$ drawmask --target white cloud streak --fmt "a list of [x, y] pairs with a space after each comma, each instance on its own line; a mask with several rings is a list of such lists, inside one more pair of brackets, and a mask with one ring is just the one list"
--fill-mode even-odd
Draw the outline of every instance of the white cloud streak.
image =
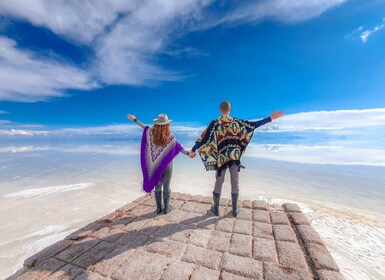
[[[93, 49], [94, 55], [90, 68], [85, 71], [50, 59], [46, 60], [35, 57], [32, 53], [17, 49], [13, 41], [3, 38], [0, 42], [0, 49], [10, 52], [16, 56], [17, 60], [12, 60], [0, 55], [5, 62], [0, 69], [0, 77], [6, 77], [7, 83], [0, 83], [0, 99], [18, 101], [38, 101], [65, 95], [63, 90], [70, 88], [86, 90], [94, 87], [96, 83], [90, 82], [90, 76], [95, 77], [97, 81], [104, 84], [149, 85], [162, 81], [176, 81], [188, 76], [184, 73], [162, 68], [157, 60], [159, 54], [183, 55], [186, 50], [192, 50], [191, 46], [183, 46], [179, 49], [172, 46], [176, 40], [193, 30], [207, 28], [223, 23], [232, 23], [253, 22], [270, 18], [288, 23], [301, 21], [319, 16], [327, 10], [342, 4], [345, 0], [290, 1], [286, 0], [272, 0], [237, 2], [230, 13], [222, 11], [210, 12], [208, 7], [220, 0], [189, 0], [183, 1], [161, 0], [141, 0], [129, 1], [119, 0], [109, 1], [95, 0], [71, 1], [65, 0], [52, 1], [46, 0], [36, 0], [30, 1], [15, 0], [0, 2], [0, 15], [28, 21], [34, 25], [44, 27], [76, 44], [83, 44]], [[201, 50], [189, 51], [189, 55], [201, 55]]]
[[[383, 18], [382, 23], [377, 25], [372, 29], [367, 30], [363, 31], [360, 35], [360, 40], [361, 38], [362, 43], [366, 43], [370, 36], [379, 31], [385, 27], [385, 18]], [[362, 28], [361, 29], [362, 31]]]

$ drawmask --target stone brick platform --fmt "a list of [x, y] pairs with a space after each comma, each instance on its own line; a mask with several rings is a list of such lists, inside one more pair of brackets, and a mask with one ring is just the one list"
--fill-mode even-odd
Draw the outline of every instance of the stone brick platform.
[[195, 279], [203, 280], [218, 279], [228, 280], [259, 279], [269, 280], [280, 279], [284, 280], [305, 279], [336, 280], [343, 279], [335, 262], [324, 245], [319, 235], [311, 226], [299, 207], [295, 204], [269, 205], [262, 201], [239, 201], [240, 209], [237, 219], [231, 216], [231, 202], [225, 198], [221, 200], [220, 217], [215, 217], [210, 210], [212, 197], [193, 196], [174, 192], [171, 197], [172, 211], [168, 214], [155, 215], [155, 198], [144, 196], [106, 216], [80, 229], [24, 261], [24, 268], [8, 279], [62, 279], [91, 280], [114, 279], [118, 280], [137, 279], [168, 279], [172, 280]]

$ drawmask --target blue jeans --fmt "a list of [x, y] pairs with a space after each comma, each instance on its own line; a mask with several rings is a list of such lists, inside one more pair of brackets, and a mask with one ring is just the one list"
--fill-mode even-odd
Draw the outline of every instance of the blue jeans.
[[170, 192], [170, 183], [172, 176], [173, 166], [172, 161], [167, 167], [160, 180], [155, 188], [155, 192], [161, 192], [162, 190], [161, 188], [163, 184], [163, 192], [166, 193]]

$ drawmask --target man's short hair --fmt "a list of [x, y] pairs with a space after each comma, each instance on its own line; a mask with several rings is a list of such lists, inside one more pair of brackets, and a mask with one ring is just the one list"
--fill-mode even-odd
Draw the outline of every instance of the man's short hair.
[[224, 101], [220, 103], [220, 111], [222, 112], [226, 112], [230, 111], [231, 105], [229, 101]]

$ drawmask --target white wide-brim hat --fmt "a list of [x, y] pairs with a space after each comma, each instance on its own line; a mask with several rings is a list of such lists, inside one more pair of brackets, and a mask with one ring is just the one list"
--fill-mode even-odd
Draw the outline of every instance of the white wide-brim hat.
[[173, 121], [169, 119], [167, 115], [168, 114], [161, 113], [163, 114], [159, 114], [158, 118], [153, 120], [154, 122], [154, 124], [159, 125], [164, 125], [168, 124]]

